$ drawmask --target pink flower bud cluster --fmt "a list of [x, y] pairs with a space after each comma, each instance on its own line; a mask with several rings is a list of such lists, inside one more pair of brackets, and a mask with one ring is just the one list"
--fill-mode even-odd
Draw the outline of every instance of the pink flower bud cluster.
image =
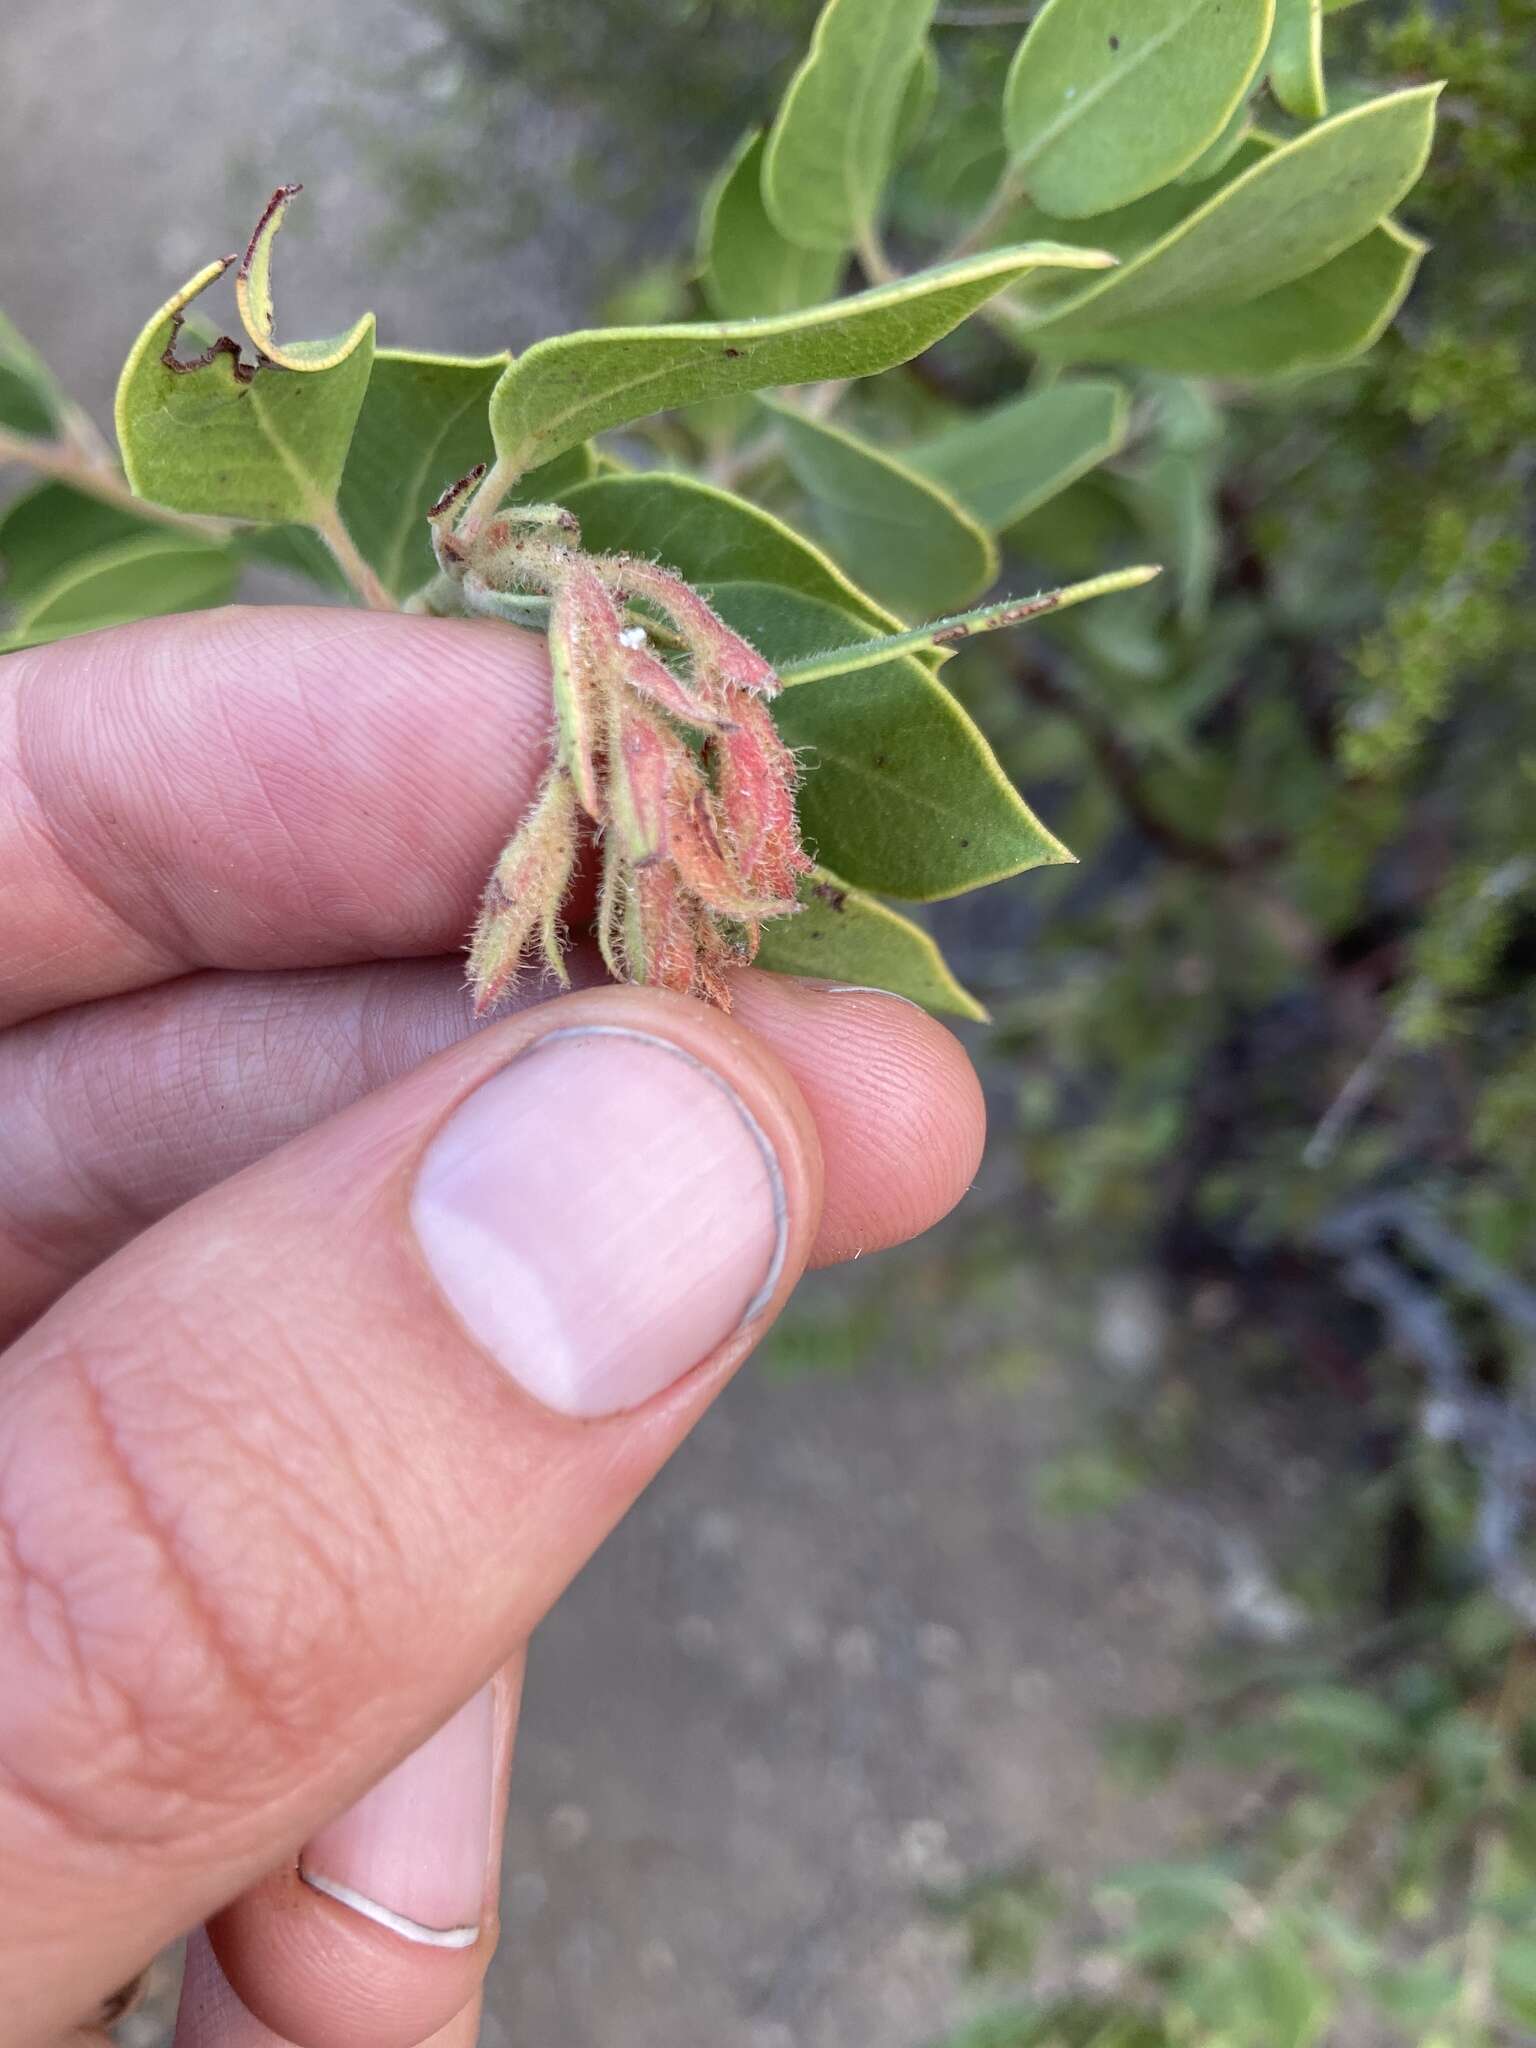
[[469, 591], [489, 592], [504, 616], [527, 598], [547, 598], [555, 719], [551, 763], [538, 796], [491, 873], [471, 943], [469, 971], [478, 1014], [491, 1010], [531, 959], [565, 982], [561, 912], [575, 869], [586, 820], [600, 847], [602, 876], [597, 934], [604, 960], [616, 977], [729, 1004], [728, 968], [753, 959], [764, 921], [797, 912], [799, 882], [813, 869], [801, 843], [795, 804], [797, 767], [766, 706], [780, 686], [774, 670], [676, 572], [634, 557], [584, 553], [572, 515], [556, 507], [521, 507], [492, 521], [467, 547], [453, 525], [472, 478], [433, 507], [434, 540], [442, 570]]

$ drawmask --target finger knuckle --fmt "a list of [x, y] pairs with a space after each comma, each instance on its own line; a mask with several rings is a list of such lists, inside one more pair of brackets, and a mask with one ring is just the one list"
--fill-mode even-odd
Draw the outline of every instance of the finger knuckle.
[[221, 1815], [276, 1794], [334, 1727], [340, 1685], [366, 1686], [368, 1665], [385, 1647], [369, 1640], [361, 1594], [369, 1572], [355, 1504], [322, 1510], [278, 1465], [259, 1424], [213, 1385], [202, 1389], [149, 1368], [62, 1352], [33, 1375], [26, 1425], [0, 1444], [0, 1629], [9, 1643], [10, 1678], [0, 1693], [0, 1788], [53, 1828], [99, 1841], [168, 1842], [215, 1829]]

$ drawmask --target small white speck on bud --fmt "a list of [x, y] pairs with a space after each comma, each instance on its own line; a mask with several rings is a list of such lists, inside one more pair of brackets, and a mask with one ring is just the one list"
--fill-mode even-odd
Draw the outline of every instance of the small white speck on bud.
[[648, 647], [648, 634], [643, 626], [636, 624], [623, 629], [618, 636], [621, 644], [630, 649], [642, 649]]

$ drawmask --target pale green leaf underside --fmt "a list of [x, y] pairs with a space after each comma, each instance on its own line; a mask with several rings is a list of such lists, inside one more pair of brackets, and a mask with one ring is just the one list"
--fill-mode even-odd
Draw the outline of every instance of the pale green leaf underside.
[[234, 355], [221, 352], [199, 368], [171, 368], [162, 358], [171, 340], [175, 316], [226, 267], [215, 263], [200, 273], [147, 324], [130, 353], [119, 381], [115, 406], [118, 438], [128, 479], [138, 494], [175, 510], [265, 521], [314, 520], [332, 507], [369, 378], [374, 346], [371, 314], [354, 330], [349, 353], [331, 367], [309, 371], [262, 366], [248, 383], [237, 377]]
[[1438, 86], [1426, 86], [1380, 98], [1321, 123], [1289, 143], [1269, 150], [1165, 235], [1106, 278], [1025, 319], [1042, 346], [1053, 347], [1082, 333], [1207, 307], [1238, 305], [1319, 268], [1368, 232], [1415, 183], [1429, 151]]
[[797, 917], [766, 922], [756, 964], [770, 971], [884, 989], [907, 997], [934, 1011], [983, 1022], [987, 1012], [953, 975], [933, 939], [913, 921], [824, 869], [819, 869], [802, 890], [803, 909]]
[[1411, 285], [1427, 245], [1389, 220], [1313, 272], [1238, 306], [1209, 309], [1086, 332], [1031, 337], [1045, 354], [1058, 352], [1074, 361], [1134, 364], [1150, 369], [1186, 375], [1267, 378], [1314, 372], [1346, 362], [1373, 344], [1389, 324]]
[[1038, 267], [1100, 269], [1107, 260], [1099, 252], [1051, 245], [990, 251], [805, 311], [754, 321], [586, 331], [538, 342], [508, 368], [492, 397], [490, 410], [498, 457], [512, 469], [526, 469], [593, 435], [657, 412], [719, 396], [783, 385], [874, 375], [922, 352], [997, 293]]
[[1284, 109], [1299, 120], [1311, 122], [1324, 118], [1328, 110], [1322, 53], [1322, 0], [1276, 0], [1276, 18], [1267, 60], [1268, 77], [1274, 97]]
[[33, 591], [0, 644], [1, 652], [164, 614], [202, 609], [226, 601], [233, 589], [237, 566], [229, 549], [175, 533], [161, 532], [120, 540], [73, 561]]
[[903, 622], [859, 588], [821, 551], [771, 514], [726, 491], [692, 477], [661, 472], [644, 472], [600, 477], [562, 493], [561, 500], [580, 520], [584, 545], [598, 553], [643, 553], [676, 570], [707, 594], [720, 582], [773, 583], [832, 605], [860, 620], [862, 629], [900, 630]]
[[347, 530], [388, 590], [398, 598], [419, 587], [435, 571], [425, 514], [440, 491], [489, 456], [488, 398], [510, 359], [505, 353], [484, 359], [458, 359], [394, 350], [378, 350], [347, 457], [338, 500]]
[[770, 130], [763, 167], [763, 200], [770, 218], [783, 236], [810, 249], [847, 250], [869, 236], [875, 224], [892, 161], [898, 122], [914, 68], [920, 61], [936, 0], [828, 0], [817, 21], [807, 54], [793, 77]]
[[986, 410], [903, 452], [904, 461], [946, 487], [990, 530], [1001, 531], [1027, 515], [1118, 450], [1124, 441], [1129, 408], [1124, 388], [1107, 380], [1066, 381]]
[[[806, 778], [800, 794], [800, 815], [813, 856], [860, 886], [914, 902], [942, 899], [1042, 864], [1071, 858], [1013, 791], [980, 731], [952, 695], [916, 659], [899, 654], [876, 667], [787, 689], [774, 702], [775, 717], [790, 746], [805, 749]], [[721, 613], [775, 664], [865, 639], [861, 622], [834, 606], [768, 585], [725, 583], [712, 593]]]
[[1115, 208], [1159, 187], [1192, 164], [1220, 135], [1248, 90], [1269, 37], [1275, 0], [1048, 0], [1019, 46], [1005, 87], [1005, 127], [1014, 174], [1039, 206], [1064, 217], [1079, 217]]
[[760, 132], [748, 136], [708, 194], [701, 214], [699, 256], [700, 285], [713, 312], [727, 320], [755, 319], [793, 311], [827, 300], [835, 293], [844, 258], [841, 250], [809, 250], [788, 240], [775, 227], [764, 206], [760, 181], [765, 142]]
[[831, 551], [859, 583], [911, 620], [963, 606], [989, 587], [998, 573], [998, 552], [990, 534], [946, 489], [855, 435], [779, 404], [770, 404], [788, 466], [810, 501], [813, 522]]

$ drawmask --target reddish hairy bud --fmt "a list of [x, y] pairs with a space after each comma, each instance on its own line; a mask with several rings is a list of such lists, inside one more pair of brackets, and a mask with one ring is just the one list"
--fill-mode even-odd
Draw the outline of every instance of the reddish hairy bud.
[[793, 755], [780, 737], [768, 711], [759, 701], [749, 701], [740, 705], [735, 729], [710, 741], [721, 809], [747, 885], [758, 895], [774, 899], [794, 898], [798, 879], [813, 869], [801, 846], [795, 806], [797, 766]]
[[575, 792], [568, 774], [556, 768], [547, 779], [530, 813], [499, 857], [485, 891], [470, 948], [469, 971], [477, 1015], [484, 1014], [510, 988], [535, 940], [547, 966], [563, 983], [567, 980], [561, 956], [559, 913], [570, 883], [577, 847], [577, 813]]
[[699, 686], [717, 681], [730, 689], [765, 695], [775, 694], [780, 686], [772, 665], [726, 624], [700, 594], [673, 571], [633, 557], [608, 558], [604, 574], [625, 593], [641, 597], [665, 615], [692, 656]]
[[718, 702], [707, 702], [642, 644], [627, 637], [633, 632], [643, 632], [643, 628], [626, 628], [620, 637], [619, 657], [620, 671], [627, 686], [685, 724], [702, 731], [728, 730], [733, 722], [732, 714]]
[[667, 853], [669, 841], [669, 804], [679, 753], [686, 761], [688, 753], [675, 736], [636, 706], [626, 703], [620, 712], [619, 745], [608, 761], [606, 822], [628, 862], [638, 868]]
[[[471, 946], [471, 974], [481, 1012], [511, 985], [529, 952], [540, 952], [561, 980], [559, 912], [576, 859], [583, 815], [602, 831], [603, 876], [597, 935], [604, 959], [616, 975], [729, 1005], [729, 968], [756, 952], [762, 920], [795, 913], [798, 881], [812, 868], [800, 843], [795, 812], [796, 765], [762, 702], [779, 688], [773, 669], [676, 572], [639, 560], [582, 554], [574, 520], [559, 507], [511, 508], [461, 540], [452, 523], [473, 479], [467, 479], [434, 510], [434, 539], [469, 608], [520, 624], [547, 608], [556, 728], [552, 771], [531, 813], [502, 856], [487, 888]], [[632, 595], [663, 617], [685, 652], [676, 666], [659, 656], [642, 623], [626, 624], [622, 607]]]
[[632, 872], [628, 878], [624, 938], [625, 965], [630, 979], [641, 985], [661, 987], [683, 994], [693, 993], [697, 951], [697, 931], [694, 914], [674, 871], [662, 862]]

